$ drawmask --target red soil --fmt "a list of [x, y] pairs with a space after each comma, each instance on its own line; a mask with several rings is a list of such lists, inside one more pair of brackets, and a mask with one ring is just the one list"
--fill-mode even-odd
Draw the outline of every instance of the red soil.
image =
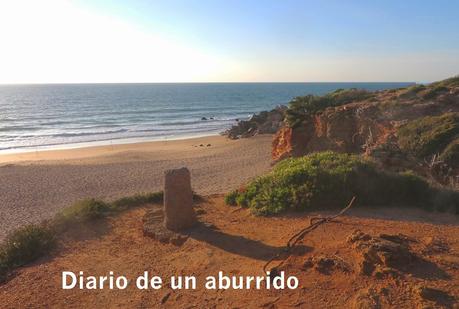
[[[199, 204], [200, 221], [211, 225], [202, 225], [191, 230], [189, 239], [180, 247], [169, 244], [163, 244], [142, 235], [142, 218], [149, 207], [133, 209], [113, 218], [73, 231], [63, 236], [58, 249], [51, 256], [19, 270], [11, 280], [0, 286], [0, 308], [149, 308], [162, 306], [172, 308], [344, 308], [348, 307], [369, 308], [415, 308], [429, 305], [433, 307], [454, 307], [459, 299], [459, 222], [455, 216], [428, 213], [412, 209], [351, 209], [348, 215], [338, 218], [336, 222], [324, 224], [306, 236], [282, 269], [289, 275], [297, 276], [301, 286], [295, 290], [206, 290], [202, 287], [206, 277], [222, 271], [228, 275], [255, 276], [263, 275], [262, 268], [266, 261], [279, 251], [291, 235], [308, 225], [311, 214], [298, 214], [272, 218], [254, 217], [248, 211], [226, 206], [220, 196], [214, 196]], [[410, 244], [410, 250], [422, 259], [412, 265], [407, 265], [398, 275], [379, 278], [360, 274], [358, 265], [361, 255], [345, 240], [356, 228], [375, 237], [381, 233], [406, 235], [416, 240]], [[195, 275], [198, 280], [198, 289], [175, 291], [166, 285], [160, 290], [137, 290], [133, 281], [126, 290], [61, 290], [61, 271], [81, 271], [88, 275], [107, 275], [110, 270], [132, 279], [147, 271], [152, 275], [168, 278], [173, 275]], [[348, 271], [333, 267], [321, 272], [314, 268], [305, 268], [304, 264], [309, 257], [329, 256], [338, 259], [349, 267]], [[441, 290], [440, 297], [430, 297], [424, 288], [433, 288]]]

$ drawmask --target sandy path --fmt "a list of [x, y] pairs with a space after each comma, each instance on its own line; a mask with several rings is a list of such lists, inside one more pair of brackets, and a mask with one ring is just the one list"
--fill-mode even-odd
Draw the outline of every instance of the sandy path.
[[201, 194], [223, 193], [238, 186], [250, 179], [267, 171], [270, 167], [270, 146], [272, 137], [267, 135], [254, 138], [234, 141], [218, 136], [176, 141], [144, 143], [125, 145], [93, 147], [82, 149], [43, 152], [0, 156], [0, 240], [4, 237], [6, 232], [20, 225], [41, 220], [50, 217], [58, 210], [84, 198], [93, 197], [111, 199], [136, 193], [161, 190], [164, 170], [187, 165], [192, 175], [192, 184], [195, 191]]

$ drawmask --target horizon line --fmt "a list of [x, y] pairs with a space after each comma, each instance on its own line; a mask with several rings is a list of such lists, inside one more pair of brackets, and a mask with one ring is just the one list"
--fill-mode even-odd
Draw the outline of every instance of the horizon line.
[[323, 84], [328, 83], [332, 84], [347, 83], [388, 83], [386, 84], [395, 83], [412, 83], [416, 84], [433, 83], [430, 81], [387, 81], [236, 81], [210, 82], [56, 82], [34, 83], [36, 82], [28, 83], [0, 83], [0, 86], [23, 86], [46, 85], [112, 85], [131, 84], [135, 84], [139, 85], [144, 84], [316, 84], [320, 83]]

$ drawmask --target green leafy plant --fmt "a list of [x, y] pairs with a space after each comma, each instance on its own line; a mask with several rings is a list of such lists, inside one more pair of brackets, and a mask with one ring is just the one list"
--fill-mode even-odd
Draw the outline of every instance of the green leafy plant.
[[152, 192], [154, 193], [149, 193], [137, 194], [133, 196], [121, 198], [111, 203], [111, 209], [120, 210], [138, 206], [150, 203], [158, 203], [162, 202], [163, 198], [163, 192]]
[[334, 107], [339, 106], [353, 102], [357, 102], [369, 99], [374, 96], [374, 94], [365, 90], [351, 88], [353, 89], [340, 89], [322, 96], [308, 95], [294, 98], [289, 104], [286, 114], [286, 120], [290, 127], [295, 127], [298, 125], [308, 117], [313, 115], [329, 107]]
[[226, 194], [224, 198], [225, 202], [227, 205], [236, 206], [237, 204], [236, 197], [237, 199], [238, 193], [237, 191], [232, 191], [227, 194]]
[[31, 262], [49, 253], [56, 243], [57, 235], [68, 227], [74, 224], [79, 224], [102, 218], [114, 213], [130, 208], [150, 203], [160, 203], [164, 197], [162, 192], [149, 193], [139, 194], [133, 196], [121, 198], [110, 203], [95, 199], [86, 199], [78, 202], [58, 213], [52, 221], [37, 225], [29, 225], [19, 228], [8, 235], [6, 239], [0, 246], [0, 282], [6, 279], [9, 273], [16, 268]]
[[12, 269], [24, 265], [33, 261], [47, 253], [55, 246], [55, 234], [52, 228], [43, 224], [41, 225], [29, 225], [22, 227], [8, 235], [5, 241], [0, 247], [0, 282], [7, 277], [7, 273]]
[[80, 201], [69, 207], [62, 210], [60, 214], [59, 214], [62, 219], [67, 222], [80, 222], [87, 221], [104, 217], [108, 213], [113, 209], [111, 205], [100, 200], [94, 199], [86, 199], [81, 201]]
[[[397, 174], [387, 173], [379, 170], [370, 162], [355, 155], [328, 152], [314, 153], [304, 157], [292, 159], [287, 159], [278, 163], [271, 172], [249, 183], [244, 190], [239, 190], [231, 193], [227, 200], [244, 207], [249, 207], [253, 213], [260, 215], [268, 215], [277, 214], [289, 210], [300, 210], [334, 208], [341, 207], [354, 196], [358, 196], [358, 204], [371, 206], [380, 205], [386, 206], [395, 205], [431, 208], [435, 207], [432, 198], [436, 191], [424, 180], [411, 173]], [[451, 196], [455, 205], [459, 205], [458, 193]]]
[[448, 145], [459, 138], [459, 113], [449, 113], [438, 116], [429, 116], [414, 120], [399, 128], [397, 133], [398, 137], [398, 141], [401, 149], [417, 157], [422, 158], [436, 154], [440, 154], [448, 147], [449, 156], [452, 156], [454, 152], [455, 147], [453, 144], [449, 149]]

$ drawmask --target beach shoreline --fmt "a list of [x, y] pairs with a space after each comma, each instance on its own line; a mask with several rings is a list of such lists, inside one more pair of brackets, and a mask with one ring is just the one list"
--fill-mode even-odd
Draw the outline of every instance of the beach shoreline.
[[112, 146], [132, 144], [139, 144], [155, 142], [159, 142], [183, 140], [203, 138], [222, 135], [224, 131], [218, 133], [214, 132], [210, 132], [201, 134], [187, 135], [172, 137], [156, 138], [152, 137], [134, 138], [119, 138], [104, 140], [98, 140], [85, 142], [69, 143], [57, 144], [34, 146], [29, 146], [7, 149], [0, 150], [0, 157], [6, 155], [15, 155], [25, 153], [32, 153], [46, 151], [69, 150], [84, 148], [88, 148], [104, 146]]
[[25, 224], [34, 223], [50, 218], [63, 208], [67, 207], [79, 200], [87, 198], [96, 198], [111, 200], [143, 192], [154, 192], [162, 190], [164, 170], [186, 166], [191, 172], [193, 190], [202, 195], [225, 193], [270, 170], [271, 164], [270, 152], [272, 135], [260, 135], [252, 138], [233, 140], [218, 135], [189, 139], [161, 141], [101, 146], [62, 150], [51, 150], [0, 156], [0, 236], [0, 240], [4, 238], [8, 232]]
[[185, 146], [190, 144], [198, 146], [202, 143], [205, 147], [209, 143], [215, 142], [219, 143], [222, 139], [222, 134], [209, 134], [209, 135], [185, 137], [173, 138], [158, 140], [139, 140], [135, 139], [125, 140], [116, 140], [71, 144], [55, 145], [48, 148], [24, 149], [16, 149], [6, 152], [0, 152], [0, 165], [6, 163], [16, 163], [32, 161], [42, 161], [65, 160], [79, 159], [118, 153], [125, 151], [138, 151], [162, 148], [166, 146], [175, 148]]

